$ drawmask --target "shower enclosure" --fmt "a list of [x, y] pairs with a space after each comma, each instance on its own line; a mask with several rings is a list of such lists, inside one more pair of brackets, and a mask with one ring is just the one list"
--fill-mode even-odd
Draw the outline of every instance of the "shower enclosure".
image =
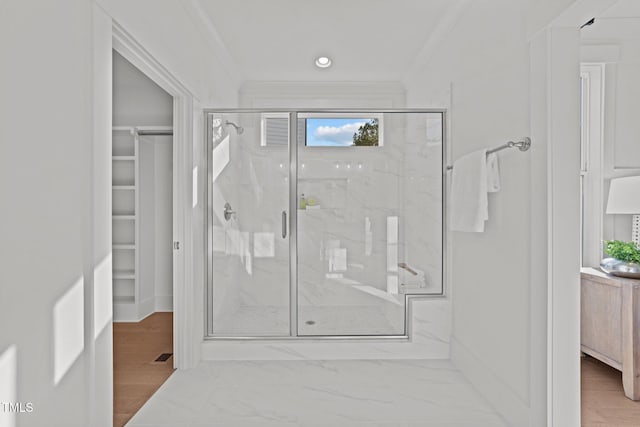
[[407, 335], [408, 299], [413, 295], [443, 295], [443, 176], [445, 112], [441, 110], [394, 110], [390, 111], [318, 110], [279, 111], [267, 110], [207, 110], [205, 114], [207, 158], [207, 242], [206, 333], [209, 338], [399, 337]]

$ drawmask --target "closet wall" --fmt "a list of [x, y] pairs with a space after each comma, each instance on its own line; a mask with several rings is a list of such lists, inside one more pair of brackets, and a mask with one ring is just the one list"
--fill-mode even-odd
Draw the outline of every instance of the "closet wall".
[[113, 55], [113, 126], [172, 126], [173, 120], [173, 98], [139, 70], [114, 50]]
[[[135, 286], [136, 288], [134, 306], [127, 307], [123, 310], [118, 310], [119, 304], [114, 305], [114, 321], [138, 321], [156, 311], [172, 311], [173, 304], [172, 295], [172, 256], [172, 175], [172, 136], [139, 135], [136, 155], [137, 171], [135, 186], [136, 198]], [[167, 129], [172, 126], [173, 98], [125, 59], [117, 53], [113, 51], [113, 128], [131, 127], [136, 128], [154, 128]], [[114, 285], [114, 301], [120, 303], [118, 283]]]

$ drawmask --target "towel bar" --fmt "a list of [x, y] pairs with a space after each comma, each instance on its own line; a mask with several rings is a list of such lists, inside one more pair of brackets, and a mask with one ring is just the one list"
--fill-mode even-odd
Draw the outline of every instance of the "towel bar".
[[[530, 149], [531, 143], [531, 139], [528, 137], [524, 137], [522, 141], [513, 142], [515, 141], [510, 141], [505, 144], [490, 150], [487, 150], [486, 154], [488, 155], [502, 150], [507, 148], [511, 148], [516, 147], [521, 151], [526, 151]], [[445, 168], [448, 170], [452, 170], [453, 166], [450, 165]]]

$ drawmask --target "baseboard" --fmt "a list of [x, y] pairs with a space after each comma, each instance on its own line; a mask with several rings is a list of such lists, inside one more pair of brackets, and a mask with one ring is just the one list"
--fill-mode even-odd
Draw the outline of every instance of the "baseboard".
[[138, 318], [137, 307], [134, 303], [121, 303], [113, 302], [113, 322], [117, 323], [120, 322], [136, 322], [140, 320]]
[[113, 302], [113, 322], [139, 322], [155, 312], [173, 312], [173, 296], [156, 296], [147, 299], [139, 304], [129, 303], [123, 303]]
[[141, 302], [138, 305], [138, 320], [142, 320], [154, 313], [155, 309], [155, 297], [151, 297]]
[[155, 295], [155, 312], [173, 312], [173, 296], [169, 295], [170, 296], [161, 296]]
[[528, 426], [530, 417], [528, 404], [520, 399], [512, 388], [499, 378], [479, 359], [465, 346], [455, 338], [451, 336], [451, 360], [454, 365], [489, 403], [494, 409], [506, 422], [509, 426], [520, 427], [524, 427]]

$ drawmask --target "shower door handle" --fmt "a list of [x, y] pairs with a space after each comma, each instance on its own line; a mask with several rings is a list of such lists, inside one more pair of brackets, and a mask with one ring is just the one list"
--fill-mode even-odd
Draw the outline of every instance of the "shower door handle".
[[286, 238], [287, 234], [287, 216], [286, 211], [282, 211], [282, 237], [283, 239]]

